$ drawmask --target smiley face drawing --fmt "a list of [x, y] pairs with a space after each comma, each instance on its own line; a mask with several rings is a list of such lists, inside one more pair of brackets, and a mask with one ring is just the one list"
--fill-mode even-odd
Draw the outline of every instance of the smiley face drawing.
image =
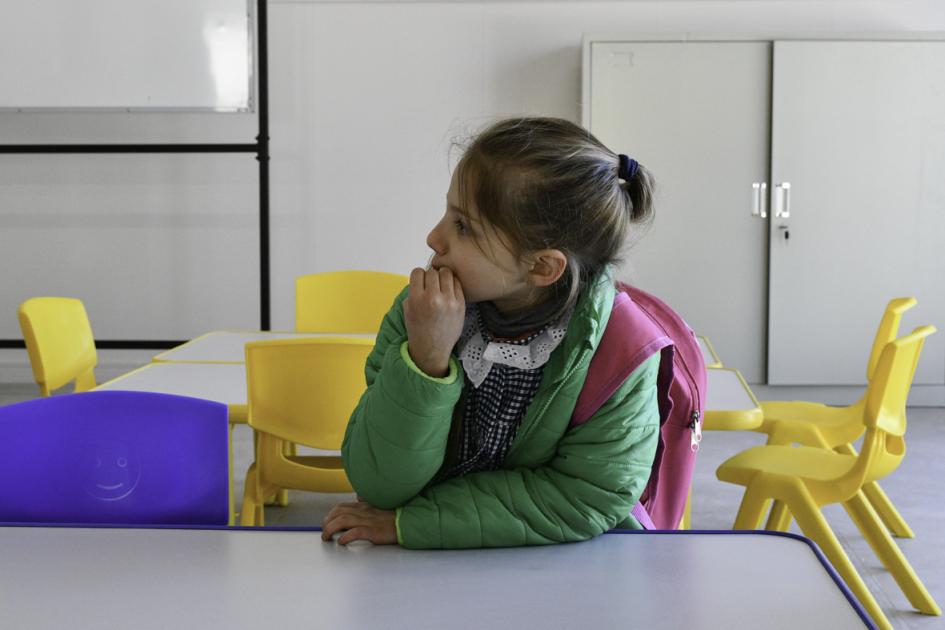
[[133, 449], [128, 445], [118, 441], [109, 441], [90, 444], [82, 459], [81, 471], [84, 491], [94, 498], [106, 501], [115, 501], [123, 499], [133, 492], [140, 479], [140, 462]]

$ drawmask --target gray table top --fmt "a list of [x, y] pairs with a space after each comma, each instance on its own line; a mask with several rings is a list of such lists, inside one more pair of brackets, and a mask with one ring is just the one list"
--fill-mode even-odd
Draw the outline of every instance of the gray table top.
[[318, 531], [131, 529], [0, 527], [0, 617], [5, 627], [56, 628], [136, 627], [140, 629], [190, 627], [241, 629], [280, 628], [301, 623], [308, 627], [343, 629], [541, 628], [545, 629], [602, 628], [863, 628], [865, 623], [809, 545], [794, 537], [748, 533], [607, 534], [584, 543], [538, 547], [452, 551], [409, 551], [396, 546], [343, 546], [322, 542]]

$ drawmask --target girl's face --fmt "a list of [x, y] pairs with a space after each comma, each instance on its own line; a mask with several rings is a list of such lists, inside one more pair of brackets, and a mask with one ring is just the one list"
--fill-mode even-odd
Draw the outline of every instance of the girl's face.
[[449, 268], [460, 281], [467, 302], [493, 301], [500, 312], [509, 313], [528, 307], [533, 294], [532, 288], [526, 281], [527, 266], [508, 248], [492, 226], [484, 226], [474, 205], [464, 206], [460, 198], [457, 172], [454, 171], [447, 197], [447, 207], [444, 215], [428, 236], [426, 242], [434, 252], [431, 262], [433, 268]]

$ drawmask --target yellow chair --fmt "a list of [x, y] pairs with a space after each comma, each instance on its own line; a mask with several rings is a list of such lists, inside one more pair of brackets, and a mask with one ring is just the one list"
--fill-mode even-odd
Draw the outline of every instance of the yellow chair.
[[[841, 503], [882, 562], [915, 608], [926, 614], [940, 615], [941, 611], [895, 543], [863, 493], [863, 486], [895, 471], [905, 455], [904, 435], [906, 427], [905, 405], [924, 339], [936, 330], [931, 326], [925, 326], [884, 346], [877, 362], [862, 416], [866, 431], [860, 455], [844, 454], [816, 447], [762, 446], [751, 448], [730, 458], [717, 469], [717, 479], [747, 487], [735, 521], [734, 529], [758, 529], [766, 503], [773, 500], [793, 515], [804, 534], [818, 544], [879, 627], [892, 627], [850, 561], [820, 510], [824, 504]], [[773, 509], [765, 528], [780, 530], [779, 517]]]
[[93, 335], [86, 311], [81, 301], [73, 298], [53, 297], [36, 297], [23, 301], [18, 310], [18, 316], [35, 380], [39, 386], [42, 396], [49, 396], [52, 392], [75, 380], [75, 392], [88, 391], [96, 386], [94, 374], [97, 358]]
[[[858, 401], [846, 407], [835, 407], [813, 402], [799, 401], [763, 401], [761, 405], [764, 416], [763, 424], [756, 431], [768, 434], [767, 445], [788, 445], [793, 443], [830, 449], [849, 455], [857, 455], [851, 443], [860, 438], [865, 430], [862, 419], [870, 385], [881, 353], [886, 344], [896, 339], [903, 313], [917, 304], [916, 298], [909, 297], [892, 299], [887, 305], [874, 339], [867, 367], [867, 389]], [[864, 485], [863, 492], [886, 526], [896, 537], [913, 538], [915, 534], [876, 482]], [[778, 517], [788, 520], [778, 525], [782, 529], [787, 529], [790, 516], [781, 509]]]
[[[301, 276], [296, 279], [296, 332], [342, 334], [376, 334], [384, 317], [391, 307], [395, 298], [409, 282], [409, 277], [385, 272], [351, 270], [318, 273]], [[279, 491], [269, 503], [283, 507], [289, 504], [286, 491]], [[295, 455], [294, 446], [286, 442], [286, 455]]]
[[384, 316], [391, 307], [395, 298], [410, 281], [405, 275], [371, 271], [336, 271], [299, 276], [296, 280], [296, 331], [340, 334], [377, 333]]
[[263, 500], [281, 489], [296, 489], [316, 492], [352, 492], [339, 456], [303, 455], [288, 454], [286, 445], [290, 443], [325, 450], [339, 450], [349, 418], [365, 389], [364, 364], [375, 343], [372, 339], [336, 337], [322, 337], [247, 343], [246, 362], [248, 393], [248, 422], [257, 434], [255, 461], [247, 472], [240, 521], [241, 525], [263, 526], [264, 522]]

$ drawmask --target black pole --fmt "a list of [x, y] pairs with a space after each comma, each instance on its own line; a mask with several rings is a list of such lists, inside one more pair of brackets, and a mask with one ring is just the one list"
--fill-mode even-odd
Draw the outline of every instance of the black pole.
[[183, 144], [140, 143], [138, 144], [22, 144], [0, 145], [0, 154], [61, 154], [72, 153], [76, 154], [143, 153], [245, 153], [258, 151], [258, 144], [249, 143]]
[[[108, 340], [96, 339], [94, 343], [97, 349], [170, 349], [185, 343], [186, 340]], [[25, 349], [26, 345], [24, 339], [0, 339], [0, 349]]]
[[270, 271], [269, 267], [270, 249], [269, 220], [269, 118], [268, 95], [268, 50], [267, 27], [267, 0], [257, 0], [258, 63], [259, 67], [258, 78], [259, 108], [258, 114], [259, 132], [257, 137], [259, 169], [259, 201], [260, 275], [260, 330], [270, 330]]

